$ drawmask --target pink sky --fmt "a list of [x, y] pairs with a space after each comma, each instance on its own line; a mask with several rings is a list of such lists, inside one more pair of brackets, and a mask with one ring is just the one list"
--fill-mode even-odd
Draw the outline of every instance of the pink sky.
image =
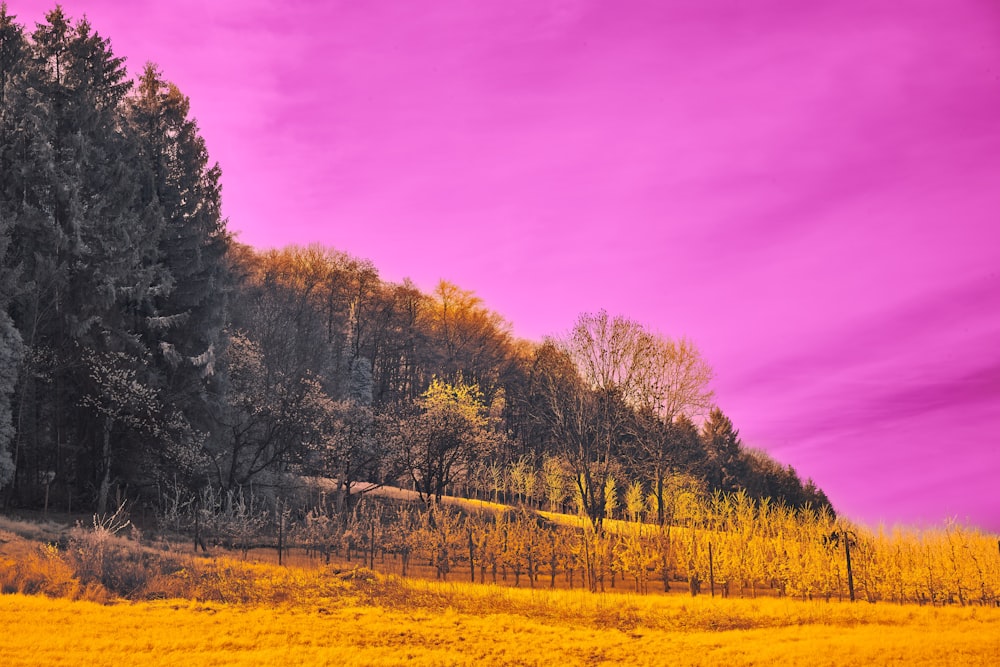
[[[630, 316], [669, 335], [692, 337], [716, 370], [718, 400], [749, 445], [762, 447], [825, 489], [840, 512], [867, 523], [929, 523], [951, 517], [1000, 531], [1000, 22], [1000, 5], [990, 0], [851, 0], [824, 4], [794, 0], [671, 0], [653, 1], [495, 0], [326, 2], [246, 0], [240, 2], [67, 0], [61, 4], [71, 17], [87, 16], [134, 72], [151, 59], [189, 96], [212, 156], [223, 168], [225, 214], [242, 241], [260, 247], [317, 241], [373, 260], [389, 281], [408, 276], [425, 289], [443, 277], [475, 291], [513, 323], [516, 334], [536, 340], [568, 330], [579, 313], [603, 308]], [[52, 2], [7, 0], [23, 24], [40, 20]]]

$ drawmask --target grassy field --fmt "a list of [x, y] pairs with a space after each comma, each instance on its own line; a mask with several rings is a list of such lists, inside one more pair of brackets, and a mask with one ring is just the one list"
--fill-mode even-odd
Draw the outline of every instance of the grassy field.
[[[350, 564], [281, 566], [226, 557], [204, 558], [172, 550], [164, 552], [116, 538], [101, 542], [68, 539], [64, 524], [15, 520], [0, 519], [0, 628], [0, 665], [19, 665], [337, 665], [559, 665], [884, 665], [1000, 665], [1000, 608], [983, 606], [931, 606], [803, 601], [786, 598], [729, 599], [683, 595], [643, 595], [431, 581], [376, 573]], [[113, 590], [131, 590], [132, 601], [117, 598]], [[118, 587], [105, 588], [94, 580], [103, 578]]]
[[271, 665], [370, 665], [557, 664], [561, 665], [652, 664], [955, 665], [991, 665], [1000, 663], [1000, 610], [980, 607], [949, 608], [764, 600], [733, 600], [520, 590], [490, 586], [406, 580], [360, 572], [351, 578], [329, 571], [232, 564], [216, 569], [234, 580], [251, 571], [256, 578], [244, 602], [169, 600], [107, 604], [14, 594], [0, 596], [0, 651], [5, 665]]

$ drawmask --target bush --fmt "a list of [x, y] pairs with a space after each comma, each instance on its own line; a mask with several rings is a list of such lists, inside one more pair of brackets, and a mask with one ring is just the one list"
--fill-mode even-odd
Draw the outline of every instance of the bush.
[[81, 585], [72, 568], [62, 557], [55, 545], [47, 544], [27, 553], [24, 557], [16, 561], [6, 563], [0, 570], [0, 590], [5, 593], [42, 594], [50, 597], [76, 599], [81, 591]]
[[[112, 515], [105, 517], [95, 516], [92, 528], [85, 528], [79, 524], [70, 533], [68, 558], [81, 584], [88, 587], [99, 585], [114, 595], [132, 599], [154, 596], [159, 597], [170, 595], [175, 589], [167, 576], [183, 568], [178, 561], [143, 547], [137, 542], [138, 534], [125, 515], [123, 505]], [[131, 539], [119, 535], [130, 527]]]

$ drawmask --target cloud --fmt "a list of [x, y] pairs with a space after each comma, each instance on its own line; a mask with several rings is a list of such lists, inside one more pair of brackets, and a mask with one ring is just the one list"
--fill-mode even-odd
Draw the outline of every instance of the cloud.
[[[211, 154], [223, 167], [225, 211], [243, 240], [262, 245], [318, 241], [373, 259], [388, 277], [412, 276], [427, 286], [442, 276], [476, 291], [533, 337], [567, 328], [578, 312], [608, 307], [672, 335], [692, 335], [717, 370], [719, 400], [746, 436], [826, 485], [862, 516], [876, 516], [885, 503], [904, 517], [904, 499], [920, 488], [950, 507], [982, 506], [983, 477], [960, 467], [981, 466], [982, 454], [964, 443], [996, 443], [997, 358], [1000, 180], [1000, 43], [995, 2], [899, 2], [883, 0], [812, 3], [788, 0], [616, 3], [608, 1], [466, 0], [438, 3], [194, 2], [63, 0], [70, 15], [88, 15], [134, 69], [150, 58], [190, 96]], [[35, 0], [18, 0], [13, 8], [23, 22], [38, 20], [51, 5]], [[928, 458], [923, 467], [904, 465], [909, 450]], [[956, 485], [969, 491], [963, 500], [948, 490]]]
[[882, 311], [877, 316], [849, 322], [823, 336], [802, 341], [798, 349], [755, 366], [719, 392], [736, 403], [732, 415], [749, 444], [765, 446], [781, 460], [791, 462], [805, 475], [815, 477], [840, 507], [871, 523], [884, 516], [894, 520], [939, 520], [949, 515], [975, 516], [982, 525], [995, 529], [1000, 525], [1000, 504], [980, 492], [1000, 473], [1000, 457], [995, 456], [1000, 425], [1000, 349], [1000, 275], [991, 272]]

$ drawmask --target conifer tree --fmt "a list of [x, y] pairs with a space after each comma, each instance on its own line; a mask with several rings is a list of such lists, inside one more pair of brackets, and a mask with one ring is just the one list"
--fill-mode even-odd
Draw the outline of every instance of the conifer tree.
[[190, 102], [176, 86], [164, 80], [158, 67], [147, 62], [135, 92], [127, 98], [125, 107], [129, 128], [134, 133], [140, 151], [138, 207], [156, 228], [155, 267], [159, 274], [157, 288], [136, 314], [135, 326], [148, 350], [164, 399], [165, 421], [171, 426], [162, 433], [168, 442], [158, 463], [174, 471], [181, 461], [192, 461], [201, 455], [200, 446], [210, 428], [208, 400], [214, 390], [216, 359], [223, 333], [226, 297], [232, 283], [226, 257], [229, 241], [221, 211], [220, 169], [217, 164], [209, 166], [207, 151], [195, 121], [190, 116]]
[[[82, 351], [111, 355], [108, 359], [127, 359], [126, 368], [137, 369], [137, 381], [148, 385], [147, 356], [134, 327], [134, 314], [159, 286], [155, 258], [158, 229], [138, 208], [134, 177], [139, 159], [136, 143], [121, 118], [120, 105], [131, 87], [122, 58], [114, 56], [109, 41], [96, 33], [85, 19], [73, 24], [58, 6], [38, 24], [30, 42], [21, 42], [20, 74], [5, 84], [3, 160], [18, 167], [5, 172], [2, 207], [11, 238], [10, 259], [4, 264], [19, 275], [10, 313], [26, 347], [18, 385], [18, 445], [30, 442], [30, 460], [25, 460], [25, 483], [54, 474], [58, 481], [80, 489], [105, 477], [105, 445], [96, 434], [104, 432], [103, 417], [82, 403], [93, 385]], [[126, 440], [127, 433], [115, 431], [114, 440]], [[5, 63], [4, 72], [16, 71]]]
[[12, 395], [16, 386], [22, 350], [21, 336], [7, 312], [14, 295], [16, 273], [12, 268], [7, 256], [13, 215], [12, 207], [7, 203], [14, 188], [13, 180], [10, 176], [15, 170], [13, 143], [15, 123], [11, 93], [18, 79], [23, 76], [23, 56], [27, 45], [20, 27], [14, 21], [15, 17], [9, 14], [5, 2], [0, 7], [0, 491], [13, 480], [16, 468], [16, 455], [11, 446], [15, 438], [15, 430], [12, 421]]
[[[54, 359], [54, 413], [58, 426], [55, 435], [58, 460], [60, 439], [85, 446], [78, 459], [80, 483], [95, 474], [100, 485], [134, 438], [119, 423], [109, 424], [110, 416], [87, 406], [83, 400], [94, 389], [90, 365], [81, 360], [85, 349], [122, 365], [110, 373], [135, 369], [138, 385], [150, 385], [147, 355], [137, 336], [133, 315], [159, 288], [160, 276], [155, 264], [157, 225], [137, 207], [137, 188], [133, 177], [139, 158], [135, 141], [122, 121], [120, 107], [131, 86], [122, 58], [113, 54], [109, 41], [95, 32], [85, 18], [72, 25], [59, 7], [46, 15], [46, 23], [39, 24], [33, 36], [35, 67], [41, 91], [52, 101], [50, 112], [40, 125], [41, 134], [54, 149], [50, 168], [34, 183], [40, 204], [46, 205], [56, 242], [54, 248], [35, 250], [38, 254], [47, 253], [62, 279], [55, 287], [54, 314], [45, 342]], [[107, 456], [108, 428], [113, 429], [116, 457]]]
[[734, 491], [741, 487], [745, 474], [741, 455], [742, 443], [732, 421], [716, 406], [711, 411], [708, 418], [701, 428], [702, 443], [707, 455], [709, 467], [708, 482], [713, 489], [725, 491]]

